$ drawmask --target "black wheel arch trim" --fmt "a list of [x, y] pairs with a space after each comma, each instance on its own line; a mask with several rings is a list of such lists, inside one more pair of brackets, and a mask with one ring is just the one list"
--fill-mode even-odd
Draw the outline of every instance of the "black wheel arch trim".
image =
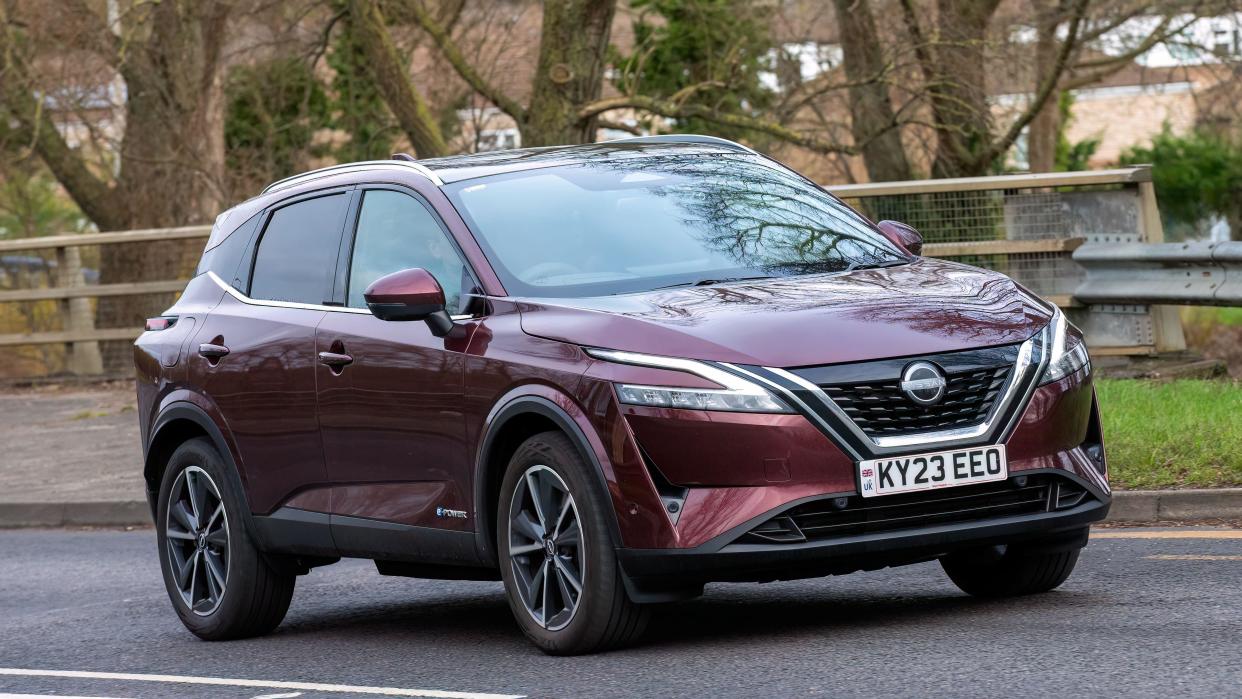
[[[185, 420], [192, 422], [204, 431], [213, 445], [226, 463], [228, 475], [232, 485], [240, 495], [244, 505], [241, 515], [251, 536], [255, 535], [255, 527], [247, 493], [241, 479], [241, 473], [222, 431], [212, 418], [200, 407], [188, 401], [178, 401], [162, 409], [156, 418], [144, 447], [144, 460], [143, 469], [144, 479], [153, 466], [151, 448], [156, 442], [165, 428], [174, 421]], [[153, 492], [148, 488], [147, 496], [153, 519], [157, 517], [158, 499], [158, 491]]]
[[603, 468], [581, 428], [565, 410], [550, 400], [541, 396], [523, 395], [515, 397], [494, 411], [494, 415], [480, 444], [474, 467], [473, 492], [476, 528], [475, 533], [476, 544], [481, 560], [495, 564], [498, 560], [498, 554], [492, 542], [491, 531], [495, 525], [494, 514], [488, 504], [488, 465], [496, 437], [510, 420], [528, 414], [536, 414], [551, 420], [568, 437], [592, 472], [593, 479], [600, 488], [605, 502], [609, 504], [605, 519], [613, 546], [619, 546], [621, 539], [615, 508], [611, 506], [612, 498], [604, 475]]

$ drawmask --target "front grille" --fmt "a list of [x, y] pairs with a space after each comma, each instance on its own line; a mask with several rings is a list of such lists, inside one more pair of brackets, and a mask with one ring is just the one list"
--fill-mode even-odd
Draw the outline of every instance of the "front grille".
[[797, 506], [754, 527], [735, 542], [742, 544], [786, 544], [944, 524], [962, 523], [991, 518], [1051, 511], [1073, 507], [1088, 497], [1087, 491], [1067, 478], [1041, 474], [1013, 477], [1009, 480], [914, 493], [865, 498], [855, 496], [831, 497]]
[[984, 421], [1001, 393], [1012, 371], [1012, 366], [1007, 365], [946, 374], [946, 392], [940, 402], [931, 406], [922, 406], [909, 399], [901, 389], [899, 379], [840, 385], [822, 385], [824, 392], [870, 437], [938, 431], [976, 425]]

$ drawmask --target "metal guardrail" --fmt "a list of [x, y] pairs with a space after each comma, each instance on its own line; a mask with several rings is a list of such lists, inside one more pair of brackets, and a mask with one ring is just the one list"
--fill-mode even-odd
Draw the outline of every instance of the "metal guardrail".
[[1149, 165], [1105, 170], [1030, 174], [831, 186], [826, 188], [875, 219], [895, 219], [914, 226], [925, 236], [927, 253], [1003, 272], [1041, 296], [1060, 305], [1087, 336], [1095, 355], [1133, 355], [1185, 349], [1185, 342], [1177, 308], [1134, 301], [1089, 305], [1080, 304], [1073, 294], [1085, 278], [1085, 272], [1070, 256], [1081, 245], [1146, 244], [1163, 243], [1163, 231]]
[[1086, 277], [1073, 294], [1076, 299], [1087, 304], [1120, 303], [1203, 305], [1242, 305], [1242, 242], [1195, 242], [1189, 243], [1090, 245], [1078, 248], [1073, 254], [1072, 259], [1086, 270]]

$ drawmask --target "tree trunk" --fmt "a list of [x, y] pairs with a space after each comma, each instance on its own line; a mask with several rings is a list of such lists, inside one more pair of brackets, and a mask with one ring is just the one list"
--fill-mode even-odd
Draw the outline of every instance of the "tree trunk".
[[349, 7], [349, 22], [370, 63], [372, 77], [377, 88], [410, 141], [418, 157], [426, 158], [444, 155], [447, 150], [440, 128], [425, 99], [411, 83], [407, 68], [396, 49], [379, 6], [375, 0], [351, 0]]
[[537, 146], [594, 142], [597, 125], [597, 116], [579, 120], [578, 111], [581, 106], [599, 99], [602, 89], [606, 53], [617, 0], [547, 0], [544, 4], [540, 50], [530, 105], [521, 132], [524, 146]]
[[934, 178], [986, 175], [992, 163], [982, 156], [990, 148], [992, 136], [992, 120], [987, 98], [985, 59], [985, 45], [988, 26], [1000, 0], [937, 0], [939, 41], [935, 51], [934, 69], [929, 90], [937, 122], [937, 150], [932, 170]]
[[[1055, 170], [1057, 142], [1061, 126], [1059, 93], [1054, 92], [1053, 96], [1044, 102], [1030, 123], [1028, 130], [1028, 161], [1030, 172], [1050, 172]], [[1060, 22], [1055, 3], [1045, 0], [1032, 3], [1038, 14], [1038, 33], [1035, 51], [1035, 72], [1032, 92], [1037, 91], [1039, 85], [1043, 84], [1055, 64], [1059, 46], [1056, 32]]]
[[892, 181], [912, 179], [912, 174], [897, 125], [887, 81], [883, 77], [886, 67], [871, 8], [867, 0], [834, 0], [842, 44], [844, 68], [848, 81], [853, 85], [849, 90], [852, 133], [855, 145], [861, 149], [870, 181]]
[[[179, 0], [162, 2], [151, 9], [150, 37], [142, 43], [131, 44], [121, 71], [126, 83], [125, 131], [121, 146], [121, 165], [117, 180], [117, 192], [126, 210], [125, 229], [156, 228], [208, 223], [225, 207], [224, 180], [224, 99], [221, 51], [225, 33], [226, 11], [216, 4]], [[174, 241], [100, 246], [100, 282], [104, 284], [175, 279], [189, 274], [201, 249], [197, 242]], [[169, 294], [99, 298], [96, 314], [97, 327], [140, 327], [146, 318], [161, 313], [173, 300]], [[127, 371], [130, 364], [128, 343], [103, 343], [105, 371]]]

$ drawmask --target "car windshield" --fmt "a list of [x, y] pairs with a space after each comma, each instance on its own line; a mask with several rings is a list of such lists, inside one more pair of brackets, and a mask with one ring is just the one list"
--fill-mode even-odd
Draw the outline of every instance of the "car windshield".
[[798, 175], [756, 156], [697, 154], [609, 160], [549, 167], [466, 180], [444, 188], [475, 234], [509, 293], [516, 296], [567, 297], [629, 293], [669, 287], [768, 277], [814, 274], [905, 263], [910, 259], [855, 212]]

